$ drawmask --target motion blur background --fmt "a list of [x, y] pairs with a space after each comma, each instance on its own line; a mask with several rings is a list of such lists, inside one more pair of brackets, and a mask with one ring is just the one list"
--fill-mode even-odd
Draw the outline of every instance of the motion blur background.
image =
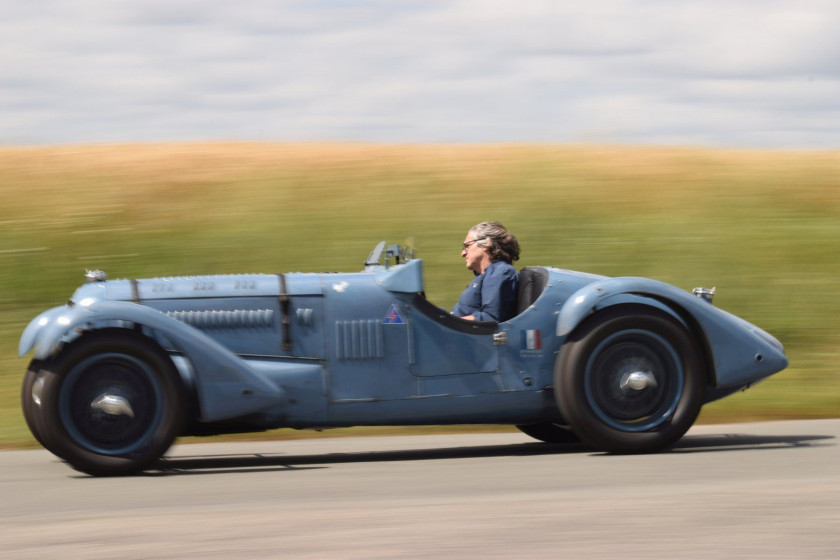
[[840, 411], [840, 306], [837, 293], [840, 263], [840, 4], [820, 1], [603, 1], [589, 6], [552, 2], [202, 2], [186, 1], [119, 3], [97, 1], [17, 3], [0, 0], [0, 319], [0, 446], [34, 446], [19, 412], [19, 384], [28, 360], [16, 358], [19, 333], [35, 314], [66, 301], [89, 267], [104, 269], [114, 278], [221, 273], [358, 270], [375, 242], [416, 236], [430, 300], [450, 308], [470, 276], [458, 254], [465, 230], [481, 220], [501, 220], [523, 243], [522, 265], [551, 265], [609, 275], [644, 275], [685, 288], [717, 286], [716, 304], [770, 331], [785, 344], [792, 366], [762, 385], [705, 408], [700, 421], [837, 416]]

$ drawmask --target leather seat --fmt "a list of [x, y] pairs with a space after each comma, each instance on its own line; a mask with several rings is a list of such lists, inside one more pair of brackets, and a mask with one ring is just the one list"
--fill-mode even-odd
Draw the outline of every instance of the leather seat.
[[523, 312], [537, 300], [544, 290], [547, 284], [548, 278], [548, 272], [542, 267], [524, 267], [519, 274], [519, 281], [517, 307], [517, 316]]

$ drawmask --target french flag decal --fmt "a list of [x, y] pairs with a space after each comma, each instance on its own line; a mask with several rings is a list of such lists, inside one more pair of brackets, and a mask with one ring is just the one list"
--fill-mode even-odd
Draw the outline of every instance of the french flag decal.
[[526, 330], [522, 332], [522, 345], [523, 349], [528, 350], [540, 350], [542, 346], [541, 345], [541, 330]]

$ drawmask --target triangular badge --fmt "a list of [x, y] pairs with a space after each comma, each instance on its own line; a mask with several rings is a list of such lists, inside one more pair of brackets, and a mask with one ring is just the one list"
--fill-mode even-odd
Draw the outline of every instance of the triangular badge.
[[392, 304], [389, 310], [385, 316], [383, 320], [383, 324], [406, 324], [396, 304]]

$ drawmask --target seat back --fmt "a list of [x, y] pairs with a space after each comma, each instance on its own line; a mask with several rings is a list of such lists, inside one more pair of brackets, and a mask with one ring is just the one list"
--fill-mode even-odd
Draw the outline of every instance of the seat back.
[[519, 274], [519, 280], [517, 310], [517, 316], [523, 312], [537, 300], [544, 290], [547, 284], [548, 278], [548, 272], [542, 267], [524, 267]]

